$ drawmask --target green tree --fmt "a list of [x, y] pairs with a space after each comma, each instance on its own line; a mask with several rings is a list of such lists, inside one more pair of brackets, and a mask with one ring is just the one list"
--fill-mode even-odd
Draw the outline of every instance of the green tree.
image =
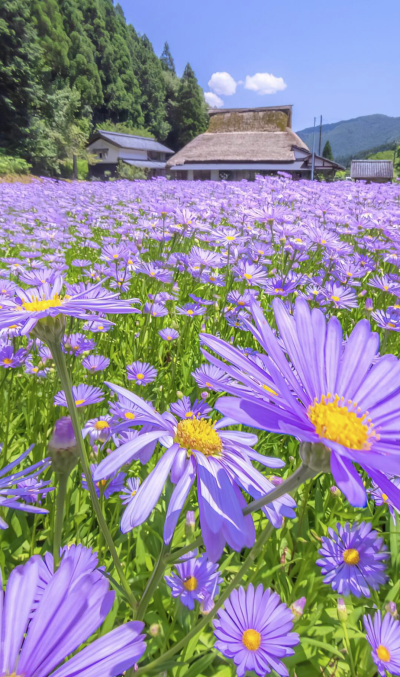
[[322, 157], [332, 161], [334, 160], [332, 149], [329, 140], [327, 140], [324, 146], [322, 153]]
[[40, 80], [40, 69], [43, 62], [43, 52], [39, 44], [37, 34], [31, 23], [29, 4], [24, 0], [2, 0], [0, 6], [0, 145], [16, 150], [23, 151], [29, 127], [30, 111], [35, 106], [42, 95], [42, 90]]
[[174, 128], [178, 141], [178, 147], [182, 147], [198, 135], [204, 132], [208, 129], [208, 117], [206, 104], [204, 98], [203, 91], [199, 85], [193, 70], [189, 64], [187, 64], [180, 82], [174, 107]]
[[36, 30], [43, 53], [44, 67], [42, 71], [42, 77], [46, 76], [51, 82], [56, 78], [64, 78], [68, 76], [69, 61], [68, 56], [70, 41], [64, 29], [63, 18], [61, 14], [56, 0], [32, 0], [31, 5], [31, 20]]
[[143, 112], [144, 120], [144, 126], [150, 130], [157, 138], [164, 140], [170, 131], [170, 127], [166, 119], [166, 89], [163, 71], [160, 61], [155, 54], [152, 46], [147, 36], [138, 36], [131, 25], [129, 26], [131, 37], [131, 44], [137, 68], [137, 75], [141, 92], [141, 108]]
[[163, 70], [174, 74], [176, 75], [175, 65], [169, 46], [168, 42], [165, 42], [163, 51], [160, 58], [161, 64]]

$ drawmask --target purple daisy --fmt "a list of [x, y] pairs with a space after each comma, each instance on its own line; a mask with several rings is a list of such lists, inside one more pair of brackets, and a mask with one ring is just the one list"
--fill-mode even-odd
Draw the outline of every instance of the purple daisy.
[[[113, 494], [124, 490], [124, 482], [126, 474], [122, 472], [112, 474], [98, 481], [94, 480], [95, 473], [98, 468], [95, 464], [91, 464], [91, 471], [92, 477], [95, 483], [96, 493], [99, 498], [101, 494], [107, 499]], [[84, 474], [81, 475], [82, 483], [82, 488], [88, 490], [86, 479]]]
[[177, 573], [173, 572], [170, 576], [165, 576], [165, 580], [171, 589], [171, 593], [174, 598], [179, 597], [182, 604], [192, 610], [194, 609], [195, 601], [202, 603], [210, 597], [214, 598], [219, 592], [219, 586], [223, 580], [219, 574], [218, 569], [218, 564], [209, 562], [206, 553], [197, 558], [193, 552], [187, 554], [182, 562], [175, 564]]
[[[389, 497], [373, 482], [372, 484], [372, 488], [368, 490], [368, 492], [373, 500], [376, 506], [387, 505], [395, 526], [397, 521], [396, 514], [400, 514], [400, 510], [395, 507]], [[389, 477], [390, 481], [400, 490], [400, 477]]]
[[351, 592], [357, 597], [370, 597], [370, 588], [377, 591], [380, 586], [386, 583], [388, 578], [385, 574], [386, 564], [382, 561], [390, 557], [386, 547], [376, 531], [372, 530], [372, 525], [367, 523], [353, 524], [346, 523], [344, 527], [337, 523], [337, 533], [330, 527], [328, 531], [331, 538], [322, 537], [322, 548], [318, 551], [322, 558], [317, 561], [317, 565], [322, 567], [321, 572], [325, 576], [324, 583], [328, 584], [341, 595], [348, 596]]
[[92, 320], [97, 317], [92, 313], [102, 312], [114, 314], [129, 313], [140, 313], [138, 309], [132, 307], [131, 303], [139, 303], [138, 299], [120, 300], [118, 294], [112, 294], [106, 290], [101, 296], [96, 296], [90, 292], [100, 285], [95, 285], [91, 291], [84, 290], [78, 294], [62, 296], [63, 279], [59, 276], [51, 287], [49, 283], [26, 290], [17, 287], [14, 299], [8, 298], [2, 300], [0, 312], [0, 329], [8, 327], [15, 324], [19, 326], [22, 334], [27, 334], [33, 330], [38, 322], [47, 317], [54, 318], [59, 315], [76, 317], [83, 319], [91, 319], [87, 314], [88, 310], [92, 315]]
[[137, 361], [127, 366], [127, 376], [128, 380], [135, 381], [137, 385], [141, 385], [144, 386], [154, 381], [157, 375], [157, 371], [151, 364]]
[[[80, 385], [72, 387], [72, 392], [76, 408], [83, 407], [103, 401], [104, 396], [101, 390], [96, 387], [84, 384], [80, 384]], [[65, 407], [68, 407], [64, 391], [59, 391], [54, 398], [54, 405]]]
[[167, 341], [170, 342], [179, 338], [180, 333], [176, 330], [171, 328], [164, 328], [166, 329], [159, 330], [158, 333], [162, 339]]
[[82, 677], [89, 677], [94, 674], [106, 674], [115, 677], [131, 667], [140, 659], [146, 648], [142, 631], [144, 626], [143, 622], [129, 622], [100, 637], [82, 650], [70, 657], [101, 626], [111, 610], [116, 593], [109, 591], [109, 581], [97, 571], [82, 572], [81, 576], [76, 576], [76, 566], [71, 558], [63, 558], [57, 572], [49, 577], [48, 583], [40, 579], [45, 567], [43, 560], [38, 556], [34, 556], [24, 565], [16, 567], [10, 575], [5, 593], [0, 586], [0, 626], [2, 630], [0, 642], [0, 675], [23, 675], [27, 677], [50, 674], [54, 677], [65, 677], [78, 674]]
[[136, 494], [139, 488], [140, 484], [140, 478], [136, 477], [131, 477], [127, 479], [126, 486], [123, 487], [120, 497], [124, 505], [128, 505], [132, 500]]
[[62, 347], [65, 353], [79, 356], [83, 354], [84, 352], [88, 352], [92, 350], [96, 347], [96, 343], [92, 339], [88, 339], [86, 336], [81, 333], [76, 333], [69, 335], [65, 335], [62, 342]]
[[291, 364], [257, 303], [252, 300], [251, 307], [256, 326], [250, 325], [250, 329], [265, 351], [263, 356], [265, 393], [253, 385], [261, 371], [236, 349], [225, 342], [210, 335], [201, 335], [203, 343], [235, 366], [227, 366], [221, 361], [205, 353], [213, 364], [247, 387], [247, 392], [229, 383], [224, 384], [224, 390], [240, 397], [221, 397], [215, 407], [224, 414], [243, 424], [277, 433], [293, 435], [306, 444], [313, 454], [313, 445], [321, 443], [330, 452], [330, 468], [336, 483], [352, 505], [364, 508], [367, 502], [366, 489], [353, 464], [359, 464], [400, 510], [400, 492], [385, 475], [400, 474], [399, 427], [400, 400], [398, 394], [400, 387], [400, 362], [395, 356], [388, 354], [376, 360], [379, 349], [379, 335], [371, 331], [368, 320], [362, 320], [357, 323], [344, 346], [341, 325], [335, 316], [328, 321], [319, 309], [310, 310], [306, 301], [298, 297], [293, 317], [280, 300], [275, 299], [273, 303], [277, 325], [291, 362]]
[[294, 654], [293, 646], [299, 645], [300, 639], [297, 633], [292, 632], [294, 619], [292, 611], [282, 602], [278, 594], [268, 589], [264, 591], [261, 583], [255, 590], [251, 583], [246, 590], [242, 587], [232, 592], [225, 604], [225, 608], [218, 611], [218, 619], [214, 619], [214, 633], [217, 639], [215, 646], [224, 656], [234, 660], [238, 677], [243, 677], [247, 671], [254, 671], [259, 677], [263, 677], [274, 669], [280, 677], [286, 677], [290, 674], [281, 659]]
[[82, 366], [86, 369], [91, 373], [95, 373], [104, 370], [108, 368], [110, 364], [109, 358], [99, 355], [90, 355], [85, 357], [82, 362]]
[[[327, 302], [333, 304], [337, 308], [345, 308], [349, 309], [358, 307], [357, 296], [355, 292], [352, 288], [344, 286], [336, 282], [331, 283], [327, 283], [326, 287], [321, 289], [323, 295]], [[323, 305], [322, 301], [321, 305]]]
[[12, 345], [6, 345], [0, 349], [0, 367], [6, 368], [18, 368], [24, 363], [27, 356], [27, 351], [23, 349], [19, 349], [15, 353]]
[[191, 303], [187, 303], [182, 306], [176, 306], [175, 308], [178, 314], [183, 315], [190, 316], [188, 317], [204, 315], [207, 309], [199, 304]]
[[143, 308], [143, 313], [149, 314], [153, 317], [160, 317], [168, 315], [168, 310], [166, 306], [162, 303], [156, 302], [152, 303], [146, 302]]
[[371, 313], [372, 318], [374, 319], [378, 326], [386, 330], [398, 332], [400, 331], [400, 308], [391, 306], [384, 310], [378, 310]]
[[[21, 463], [30, 453], [33, 447], [33, 444], [22, 454], [16, 459], [3, 467], [0, 471], [0, 507], [9, 508], [32, 513], [48, 514], [48, 510], [31, 505], [19, 502], [25, 499], [29, 491], [24, 487], [20, 488], [15, 486], [23, 482], [37, 478], [39, 474], [46, 470], [51, 464], [50, 458], [47, 458], [17, 472], [14, 472], [14, 468]], [[0, 517], [0, 529], [6, 529], [8, 525]], [[46, 493], [50, 490], [45, 488], [42, 493]]]
[[400, 622], [389, 613], [386, 613], [382, 622], [381, 612], [377, 611], [372, 619], [369, 615], [363, 617], [364, 624], [367, 634], [367, 639], [372, 648], [371, 655], [381, 677], [386, 677], [386, 674], [400, 676]]
[[[278, 468], [284, 465], [283, 461], [259, 454], [251, 448], [257, 441], [257, 437], [248, 433], [223, 429], [234, 424], [233, 419], [223, 419], [215, 423], [205, 418], [186, 418], [180, 422], [169, 412], [161, 415], [134, 393], [111, 383], [106, 383], [110, 389], [129, 399], [141, 409], [150, 427], [142, 431], [130, 441], [121, 446], [101, 461], [94, 474], [94, 481], [97, 482], [109, 477], [123, 466], [137, 459], [146, 449], [149, 460], [158, 440], [167, 449], [139, 489], [133, 500], [124, 513], [120, 529], [125, 533], [144, 522], [150, 515], [159, 499], [169, 474], [175, 487], [168, 508], [164, 528], [164, 543], [170, 543], [181, 512], [196, 477], [202, 535], [210, 560], [217, 561], [221, 555], [226, 542], [234, 549], [238, 551], [253, 544], [255, 536], [253, 520], [250, 514], [244, 518], [242, 510], [246, 505], [241, 489], [256, 499], [273, 490], [274, 485], [252, 465], [253, 460], [267, 467]], [[286, 495], [263, 508], [263, 512], [275, 527], [281, 527], [283, 517], [294, 517], [295, 502], [290, 496]]]
[[171, 404], [170, 407], [172, 413], [182, 419], [187, 419], [199, 417], [204, 418], [208, 418], [208, 415], [213, 411], [204, 401], [198, 400], [194, 401], [192, 406], [191, 401], [188, 396], [184, 396], [176, 402]]
[[193, 372], [192, 375], [200, 389], [204, 388], [216, 390], [226, 390], [225, 384], [229, 383], [231, 379], [226, 374], [225, 370], [208, 364], [203, 364]]
[[35, 504], [39, 502], [41, 497], [49, 492], [54, 491], [54, 487], [50, 487], [51, 480], [44, 481], [35, 477], [34, 476], [17, 483], [17, 489], [24, 492], [18, 495], [19, 500], [23, 500], [30, 504]]
[[89, 420], [85, 425], [82, 431], [82, 437], [90, 436], [89, 437], [91, 445], [93, 445], [97, 442], [105, 443], [111, 436], [111, 416], [101, 416], [101, 417]]

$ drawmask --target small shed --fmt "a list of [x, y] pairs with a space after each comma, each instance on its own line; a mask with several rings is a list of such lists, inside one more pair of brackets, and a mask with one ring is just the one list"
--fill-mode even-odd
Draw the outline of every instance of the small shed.
[[350, 175], [353, 180], [362, 180], [368, 182], [381, 183], [391, 181], [393, 178], [393, 161], [389, 160], [371, 160], [366, 159], [362, 160], [351, 160], [351, 170]]
[[122, 161], [126, 164], [147, 170], [148, 176], [164, 176], [167, 158], [174, 152], [153, 138], [114, 132], [98, 129], [90, 139], [86, 150], [95, 157], [95, 162], [89, 166], [89, 174], [93, 177], [103, 177], [106, 171], [112, 175], [116, 172], [118, 161]]

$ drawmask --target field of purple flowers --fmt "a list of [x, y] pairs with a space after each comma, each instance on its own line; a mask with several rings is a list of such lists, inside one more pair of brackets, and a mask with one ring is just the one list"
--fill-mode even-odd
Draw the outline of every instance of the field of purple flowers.
[[400, 184], [294, 182], [284, 176], [237, 183], [150, 181], [67, 184], [50, 180], [0, 185], [0, 553], [0, 677], [109, 677], [126, 676], [225, 677], [252, 675], [364, 677], [400, 675], [400, 625], [396, 603], [400, 586], [400, 279]]

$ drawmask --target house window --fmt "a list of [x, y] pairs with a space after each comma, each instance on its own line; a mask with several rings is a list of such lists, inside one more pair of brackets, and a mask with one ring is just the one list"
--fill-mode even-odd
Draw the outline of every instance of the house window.
[[220, 171], [219, 172], [219, 179], [221, 180], [230, 181], [228, 180], [233, 180], [233, 172], [229, 170], [222, 170]]
[[99, 158], [102, 159], [103, 155], [103, 153], [99, 153]]

